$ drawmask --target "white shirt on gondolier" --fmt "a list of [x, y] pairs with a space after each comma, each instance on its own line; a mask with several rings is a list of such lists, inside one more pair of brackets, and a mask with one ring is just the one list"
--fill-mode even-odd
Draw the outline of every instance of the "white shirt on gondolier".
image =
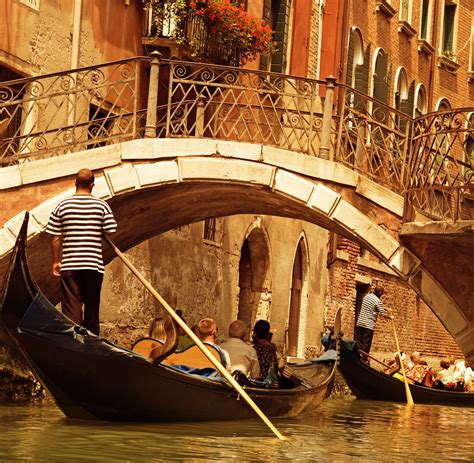
[[94, 270], [104, 274], [104, 267], [102, 255], [102, 234], [107, 233], [112, 233], [116, 231], [117, 225], [110, 207], [106, 202], [91, 195], [75, 195], [60, 202], [50, 216], [46, 232], [53, 235], [62, 235], [62, 248], [61, 271], [72, 270]]
[[363, 298], [359, 315], [357, 322], [357, 326], [358, 326], [372, 330], [375, 330], [376, 323], [378, 314], [385, 315], [384, 307], [382, 301], [373, 293], [368, 293]]

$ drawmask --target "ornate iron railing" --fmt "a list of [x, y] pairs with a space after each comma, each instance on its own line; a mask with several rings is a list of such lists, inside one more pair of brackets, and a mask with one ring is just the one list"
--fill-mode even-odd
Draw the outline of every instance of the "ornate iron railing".
[[[188, 137], [192, 136], [260, 143], [317, 156], [320, 145], [323, 111], [323, 99], [321, 94], [325, 89], [325, 82], [291, 77], [285, 75], [218, 66], [212, 66], [195, 63], [171, 62], [165, 61], [160, 65], [169, 67], [169, 78], [166, 103], [158, 108], [158, 135], [168, 137]], [[336, 133], [334, 125], [333, 130], [333, 141]]]
[[37, 159], [124, 141], [138, 136], [140, 116], [139, 93], [138, 88], [140, 81], [139, 71], [141, 62], [139, 58], [114, 62], [108, 64], [41, 76], [0, 83], [0, 167], [19, 163], [27, 159]]
[[[404, 221], [414, 220], [417, 211], [436, 220], [472, 219], [474, 207], [474, 118], [468, 109], [451, 110], [422, 116], [416, 120], [349, 87], [334, 84], [331, 78], [326, 82], [278, 74], [209, 64], [164, 60], [153, 58], [137, 58], [43, 76], [0, 83], [0, 167], [143, 137], [200, 137], [263, 144], [340, 162], [398, 193], [406, 195]], [[148, 85], [148, 103], [141, 101], [140, 85]], [[333, 95], [341, 109], [339, 116], [333, 111]], [[150, 65], [150, 74], [146, 73], [141, 74], [142, 67]]]
[[474, 114], [471, 109], [461, 108], [428, 114], [415, 119], [411, 149], [411, 154], [407, 167], [406, 203], [412, 207], [406, 207], [406, 220], [412, 220], [417, 209], [434, 219], [456, 220], [461, 219], [472, 219], [474, 215]]
[[409, 136], [412, 126], [412, 118], [352, 88], [345, 86], [340, 86], [341, 90], [342, 106], [337, 149], [336, 154], [336, 160], [350, 166], [373, 179], [377, 182], [401, 194], [405, 188], [405, 168], [409, 153]]

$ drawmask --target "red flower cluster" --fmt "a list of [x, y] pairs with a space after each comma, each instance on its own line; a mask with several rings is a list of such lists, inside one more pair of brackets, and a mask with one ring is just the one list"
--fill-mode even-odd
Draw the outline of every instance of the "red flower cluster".
[[189, 0], [189, 13], [202, 17], [208, 25], [209, 29], [213, 36], [211, 40], [225, 50], [229, 50], [229, 53], [237, 49], [240, 55], [240, 64], [245, 64], [247, 61], [255, 59], [258, 54], [267, 53], [273, 51], [272, 31], [268, 24], [263, 20], [250, 17], [244, 8], [244, 4], [236, 5], [231, 3], [230, 0]]

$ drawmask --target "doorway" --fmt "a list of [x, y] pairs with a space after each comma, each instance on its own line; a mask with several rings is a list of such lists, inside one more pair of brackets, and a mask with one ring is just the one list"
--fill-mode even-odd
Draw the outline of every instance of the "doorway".
[[267, 319], [271, 303], [270, 276], [269, 278], [270, 256], [269, 247], [265, 233], [261, 228], [254, 228], [242, 244], [239, 266], [239, 297], [237, 318], [245, 323], [249, 335], [257, 319]]

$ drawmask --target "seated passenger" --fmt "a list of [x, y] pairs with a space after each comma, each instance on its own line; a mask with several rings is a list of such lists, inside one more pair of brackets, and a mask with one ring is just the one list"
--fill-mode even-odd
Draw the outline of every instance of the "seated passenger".
[[278, 387], [278, 368], [279, 370], [277, 350], [274, 344], [270, 342], [270, 325], [268, 321], [260, 320], [256, 322], [254, 327], [253, 342], [253, 346], [256, 351], [260, 369], [260, 380], [264, 381], [268, 381], [270, 386], [274, 387]]
[[159, 340], [163, 342], [166, 340], [166, 334], [164, 322], [165, 319], [162, 317], [155, 317], [150, 324], [148, 332], [148, 336], [155, 339]]
[[412, 368], [416, 365], [420, 364], [421, 360], [421, 355], [419, 352], [415, 351], [410, 355], [410, 361], [407, 366], [409, 370], [410, 369]]
[[411, 361], [408, 363], [407, 368], [406, 374], [407, 378], [411, 379], [416, 382], [424, 385], [431, 388], [433, 382], [432, 377], [433, 371], [422, 358], [420, 352], [414, 351], [410, 356]]
[[435, 378], [435, 382], [434, 387], [440, 389], [452, 389], [454, 390], [458, 388], [458, 383], [457, 379], [453, 377], [452, 372], [450, 361], [446, 359], [440, 361], [441, 370], [437, 374]]
[[223, 364], [227, 370], [231, 371], [231, 360], [228, 352], [216, 344], [217, 332], [217, 328], [216, 324], [214, 320], [210, 318], [205, 318], [200, 320], [196, 327], [196, 334], [203, 343], [207, 343], [212, 344], [215, 348], [221, 352], [224, 358], [225, 362]]
[[[182, 327], [178, 325], [178, 342], [177, 351], [182, 351], [191, 346], [195, 343], [187, 336], [185, 332]], [[177, 309], [176, 313], [186, 324], [186, 321], [183, 316], [183, 314], [181, 310]]]
[[244, 341], [247, 330], [243, 321], [239, 320], [234, 320], [229, 327], [229, 339], [220, 346], [228, 352], [232, 366], [231, 371], [240, 371], [254, 379], [259, 378], [260, 372], [259, 363], [255, 349], [246, 343]]

